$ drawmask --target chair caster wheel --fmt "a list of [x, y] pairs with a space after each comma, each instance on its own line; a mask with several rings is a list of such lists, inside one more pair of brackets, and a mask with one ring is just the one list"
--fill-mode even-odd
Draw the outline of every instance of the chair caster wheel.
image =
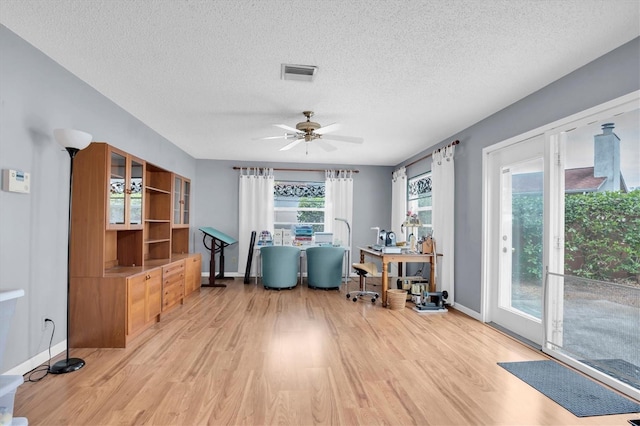
[[350, 294], [347, 294], [346, 297], [348, 299], [350, 299]]
[[357, 297], [355, 297], [351, 300], [354, 302], [357, 302]]
[[373, 297], [371, 300], [374, 305], [377, 299], [376, 297]]

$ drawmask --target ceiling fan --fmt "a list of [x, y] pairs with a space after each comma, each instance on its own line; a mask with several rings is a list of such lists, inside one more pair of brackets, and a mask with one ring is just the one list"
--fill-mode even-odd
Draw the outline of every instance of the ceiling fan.
[[308, 152], [308, 144], [312, 141], [326, 151], [333, 151], [338, 149], [332, 145], [325, 142], [329, 140], [333, 141], [344, 142], [359, 144], [363, 143], [364, 139], [359, 137], [332, 135], [328, 135], [328, 133], [338, 130], [341, 126], [337, 123], [322, 127], [319, 123], [310, 121], [310, 118], [314, 115], [314, 111], [303, 111], [303, 115], [308, 119], [302, 122], [297, 123], [295, 128], [282, 124], [275, 124], [274, 126], [282, 129], [288, 132], [281, 136], [260, 138], [264, 140], [273, 139], [277, 139], [294, 140], [280, 149], [280, 151], [290, 150], [304, 140]]

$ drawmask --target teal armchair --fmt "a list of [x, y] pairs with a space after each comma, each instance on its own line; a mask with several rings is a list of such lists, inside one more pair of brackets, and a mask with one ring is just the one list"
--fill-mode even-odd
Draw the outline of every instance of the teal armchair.
[[339, 289], [343, 278], [343, 263], [345, 251], [342, 247], [321, 246], [319, 247], [311, 247], [306, 250], [307, 266], [307, 283], [310, 288], [333, 289]]
[[297, 285], [299, 272], [300, 256], [300, 249], [292, 246], [266, 246], [260, 248], [261, 264], [262, 269], [261, 273], [263, 286], [268, 289], [281, 289], [285, 288], [292, 289]]

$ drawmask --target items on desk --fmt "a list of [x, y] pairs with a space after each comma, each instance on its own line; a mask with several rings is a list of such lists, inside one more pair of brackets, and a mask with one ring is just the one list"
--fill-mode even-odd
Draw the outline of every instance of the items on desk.
[[291, 229], [283, 229], [282, 232], [282, 237], [283, 245], [288, 246], [292, 245], [293, 243], [292, 233]]
[[420, 242], [419, 247], [419, 252], [423, 254], [430, 254], [435, 252], [435, 240], [431, 237], [433, 236], [428, 236]]
[[271, 232], [267, 230], [264, 230], [260, 232], [257, 245], [262, 246], [268, 246], [273, 245], [273, 240]]
[[377, 233], [379, 234], [378, 241], [372, 248], [377, 251], [380, 251], [384, 253], [394, 254], [398, 254], [402, 252], [402, 248], [396, 245], [396, 237], [394, 231], [389, 231], [381, 230]]
[[410, 251], [415, 252], [417, 248], [417, 241], [415, 236], [413, 233], [409, 235], [410, 247]]
[[308, 245], [312, 243], [313, 237], [313, 229], [311, 225], [294, 225], [294, 245]]
[[279, 228], [281, 229], [275, 229], [273, 235], [273, 245], [278, 246], [282, 246], [283, 244], [283, 229]]
[[316, 232], [314, 235], [315, 240], [315, 244], [321, 246], [332, 246], [333, 244], [333, 233], [327, 232]]

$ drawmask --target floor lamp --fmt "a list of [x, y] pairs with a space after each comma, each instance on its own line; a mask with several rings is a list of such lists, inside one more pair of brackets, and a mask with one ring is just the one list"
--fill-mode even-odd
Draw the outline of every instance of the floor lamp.
[[49, 372], [55, 374], [60, 374], [72, 372], [80, 369], [85, 365], [85, 361], [80, 358], [69, 358], [69, 340], [70, 306], [69, 302], [70, 290], [71, 243], [72, 221], [72, 200], [73, 178], [73, 166], [74, 158], [78, 151], [85, 148], [91, 143], [92, 135], [78, 130], [68, 129], [54, 129], [54, 136], [57, 142], [65, 148], [70, 157], [69, 202], [68, 238], [67, 251], [67, 312], [66, 335], [67, 348], [66, 349], [66, 359], [57, 362], [49, 368]]
[[351, 251], [352, 250], [351, 243], [351, 228], [349, 223], [347, 219], [341, 218], [334, 218], [335, 221], [340, 221], [345, 223], [348, 229], [348, 239], [347, 246], [348, 244], [347, 261], [347, 272], [345, 278], [345, 285], [348, 281], [348, 280], [350, 273], [351, 263], [350, 265]]

